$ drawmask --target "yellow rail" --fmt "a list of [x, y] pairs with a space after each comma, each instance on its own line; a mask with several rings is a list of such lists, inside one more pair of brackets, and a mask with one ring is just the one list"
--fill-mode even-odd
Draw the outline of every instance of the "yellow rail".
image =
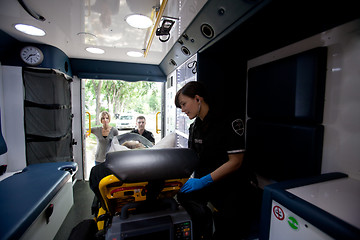
[[153, 40], [158, 24], [159, 26], [160, 20], [161, 18], [168, 1], [169, 0], [163, 0], [163, 1], [160, 7], [159, 13], [158, 13], [156, 21], [154, 26], [153, 27], [146, 49], [144, 53], [144, 57], [148, 56], [147, 55]]
[[162, 112], [157, 112], [156, 115], [156, 132], [158, 135], [161, 131], [162, 130], [158, 128], [158, 115]]
[[89, 128], [86, 132], [86, 137], [88, 137], [91, 133], [91, 114], [88, 112], [85, 113], [88, 114], [89, 118]]

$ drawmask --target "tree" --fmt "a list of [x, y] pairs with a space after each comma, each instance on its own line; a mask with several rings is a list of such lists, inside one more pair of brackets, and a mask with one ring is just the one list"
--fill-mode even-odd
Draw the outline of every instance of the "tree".
[[[102, 85], [102, 81], [95, 80], [91, 79], [92, 80], [85, 80], [85, 98], [88, 102], [89, 101], [93, 102], [93, 100], [97, 100], [95, 101], [96, 107], [96, 125], [99, 125], [100, 123], [98, 116], [100, 115], [101, 101], [101, 96], [100, 96]], [[85, 106], [85, 108], [89, 108], [89, 106]]]
[[96, 125], [98, 125], [100, 124], [99, 117], [101, 109], [101, 96], [100, 96], [102, 85], [103, 82], [101, 81], [92, 80], [93, 87], [95, 92], [96, 100]]
[[[137, 82], [129, 82], [118, 80], [86, 80], [85, 87], [86, 90], [85, 95], [85, 100], [91, 104], [95, 101], [96, 111], [97, 117], [100, 114], [101, 108], [110, 110], [114, 114], [134, 110], [140, 113], [146, 113], [150, 111], [154, 112], [159, 110], [161, 98], [158, 94], [158, 90], [155, 83], [151, 82], [145, 82], [141, 81]], [[96, 124], [100, 124], [98, 120], [97, 120]], [[91, 107], [87, 106], [85, 107], [89, 109]]]
[[159, 94], [157, 89], [155, 89], [151, 94], [149, 101], [149, 106], [151, 111], [154, 112], [159, 111], [161, 106], [159, 99], [158, 93]]
[[113, 104], [113, 113], [120, 113], [133, 106], [137, 103], [145, 104], [139, 98], [147, 94], [149, 90], [151, 90], [154, 84], [150, 82], [127, 82], [119, 80], [104, 80], [102, 92], [109, 104]]
[[110, 104], [114, 105], [113, 106], [113, 111], [114, 113], [118, 113], [121, 106], [121, 101], [120, 101], [123, 95], [123, 91], [125, 88], [125, 83], [124, 81], [114, 80], [104, 80], [103, 89], [103, 91], [102, 91], [106, 99], [110, 110]]

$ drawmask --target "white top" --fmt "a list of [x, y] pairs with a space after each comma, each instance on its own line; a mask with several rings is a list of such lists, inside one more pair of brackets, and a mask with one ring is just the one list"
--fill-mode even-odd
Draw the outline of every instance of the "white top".
[[295, 188], [289, 189], [287, 191], [320, 208], [350, 224], [360, 229], [360, 181], [355, 179], [347, 178], [342, 178], [324, 182], [303, 186]]

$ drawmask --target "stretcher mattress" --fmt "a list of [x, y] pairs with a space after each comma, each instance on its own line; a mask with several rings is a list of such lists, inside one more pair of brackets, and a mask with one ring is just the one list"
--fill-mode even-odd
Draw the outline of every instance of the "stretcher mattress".
[[196, 154], [192, 149], [178, 148], [167, 148], [165, 149], [157, 149], [137, 150], [113, 152], [108, 153], [106, 157], [105, 166], [113, 172], [122, 182], [129, 183], [143, 182], [157, 180], [162, 180], [184, 178], [188, 178], [192, 173], [197, 165], [199, 160]]

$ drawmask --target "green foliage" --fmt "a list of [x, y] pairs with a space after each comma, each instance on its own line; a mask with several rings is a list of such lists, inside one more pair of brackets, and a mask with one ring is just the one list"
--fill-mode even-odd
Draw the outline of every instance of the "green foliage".
[[100, 108], [100, 112], [107, 111], [108, 113], [109, 109], [102, 106]]
[[[86, 112], [90, 110], [92, 105], [96, 107], [96, 116], [102, 111], [106, 110], [112, 113], [135, 112], [142, 114], [153, 113], [161, 110], [161, 95], [158, 90], [161, 83], [147, 82], [142, 81], [136, 82], [129, 82], [118, 80], [93, 80], [85, 80], [85, 106]], [[97, 120], [96, 124], [100, 124]], [[94, 120], [98, 118], [97, 116]], [[115, 119], [113, 115], [113, 119]]]
[[149, 106], [152, 112], [156, 112], [161, 110], [161, 103], [158, 99], [158, 91], [153, 91], [149, 99]]

